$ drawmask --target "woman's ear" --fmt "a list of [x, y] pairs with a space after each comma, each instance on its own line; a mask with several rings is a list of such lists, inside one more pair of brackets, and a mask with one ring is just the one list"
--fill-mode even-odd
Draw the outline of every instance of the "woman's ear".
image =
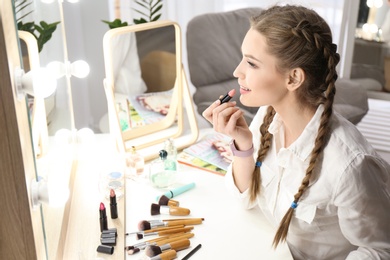
[[295, 68], [291, 70], [290, 69], [288, 82], [287, 86], [288, 90], [293, 91], [297, 89], [302, 85], [305, 80], [305, 73], [303, 69], [299, 68]]

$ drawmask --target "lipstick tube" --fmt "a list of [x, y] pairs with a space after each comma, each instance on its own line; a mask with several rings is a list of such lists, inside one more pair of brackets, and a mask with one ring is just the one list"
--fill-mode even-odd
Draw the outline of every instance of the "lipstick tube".
[[114, 190], [112, 188], [110, 191], [110, 207], [111, 219], [115, 219], [118, 218], [118, 212], [116, 199], [116, 195]]
[[102, 230], [107, 230], [108, 228], [108, 224], [107, 220], [106, 209], [104, 203], [101, 202], [100, 204], [99, 213], [100, 219], [99, 217], [100, 225], [100, 229], [102, 233], [104, 231]]

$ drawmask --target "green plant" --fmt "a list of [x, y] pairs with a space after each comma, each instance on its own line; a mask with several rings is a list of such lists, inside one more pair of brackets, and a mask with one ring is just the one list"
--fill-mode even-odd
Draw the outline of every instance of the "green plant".
[[44, 21], [40, 21], [39, 25], [34, 22], [24, 22], [22, 21], [25, 17], [33, 12], [33, 10], [29, 11], [23, 15], [18, 17], [18, 14], [23, 10], [31, 6], [32, 2], [29, 0], [14, 0], [17, 26], [18, 30], [26, 31], [32, 33], [37, 40], [37, 43], [39, 52], [41, 52], [45, 43], [47, 43], [51, 38], [58, 25], [61, 22], [56, 22], [48, 24]]
[[141, 10], [134, 8], [132, 9], [143, 16], [144, 16], [144, 18], [136, 19], [132, 19], [135, 24], [145, 23], [149, 22], [156, 21], [161, 17], [161, 13], [158, 13], [161, 9], [163, 5], [162, 2], [164, 0], [134, 0], [134, 2], [140, 6]]
[[101, 21], [107, 24], [108, 24], [109, 28], [112, 29], [120, 27], [128, 26], [128, 23], [126, 22], [122, 22], [121, 19], [115, 19], [115, 20], [111, 22], [109, 21], [103, 20]]
[[[132, 8], [134, 10], [138, 13], [145, 17], [145, 18], [141, 17], [140, 19], [133, 19], [134, 24], [138, 24], [156, 21], [162, 16], [158, 13], [161, 9], [163, 5], [162, 2], [164, 0], [134, 0], [134, 2], [140, 6], [143, 11], [138, 9]], [[101, 21], [107, 24], [108, 24], [109, 28], [112, 29], [125, 26], [129, 26], [127, 22], [122, 22], [120, 18], [119, 20], [118, 18], [111, 22], [109, 21], [103, 20]]]

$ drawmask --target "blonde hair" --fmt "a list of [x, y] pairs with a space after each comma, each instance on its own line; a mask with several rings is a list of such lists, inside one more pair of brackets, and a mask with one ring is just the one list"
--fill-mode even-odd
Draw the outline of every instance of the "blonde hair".
[[[311, 176], [320, 162], [320, 156], [326, 145], [330, 134], [330, 119], [333, 112], [332, 107], [335, 94], [335, 82], [337, 78], [336, 67], [340, 59], [336, 45], [332, 43], [332, 35], [328, 24], [313, 10], [300, 6], [284, 5], [286, 6], [274, 6], [251, 18], [251, 27], [263, 35], [266, 39], [269, 53], [278, 59], [277, 69], [281, 72], [300, 67], [305, 73], [306, 79], [297, 92], [298, 101], [302, 104], [316, 108], [321, 104], [325, 106], [321, 116], [320, 123], [313, 150], [311, 152], [309, 165], [301, 184], [293, 200], [293, 204], [286, 213], [281, 222], [273, 241], [274, 247], [286, 240], [289, 227], [296, 205], [309, 184]], [[257, 161], [263, 162], [271, 144], [272, 136], [268, 131], [269, 126], [275, 114], [275, 110], [269, 106], [260, 129], [261, 134], [260, 147], [258, 154]], [[261, 181], [260, 172], [262, 167], [255, 167], [250, 190], [250, 198], [252, 202], [260, 192]]]

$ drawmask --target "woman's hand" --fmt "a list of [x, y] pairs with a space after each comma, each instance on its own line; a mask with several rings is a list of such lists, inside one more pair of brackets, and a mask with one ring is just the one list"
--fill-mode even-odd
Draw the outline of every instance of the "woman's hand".
[[212, 124], [215, 131], [219, 132], [231, 137], [235, 142], [237, 149], [244, 150], [250, 149], [252, 146], [252, 135], [246, 122], [244, 117], [244, 113], [241, 109], [236, 106], [236, 101], [228, 102], [221, 104], [221, 101], [218, 99], [205, 110], [202, 114], [203, 117]]

